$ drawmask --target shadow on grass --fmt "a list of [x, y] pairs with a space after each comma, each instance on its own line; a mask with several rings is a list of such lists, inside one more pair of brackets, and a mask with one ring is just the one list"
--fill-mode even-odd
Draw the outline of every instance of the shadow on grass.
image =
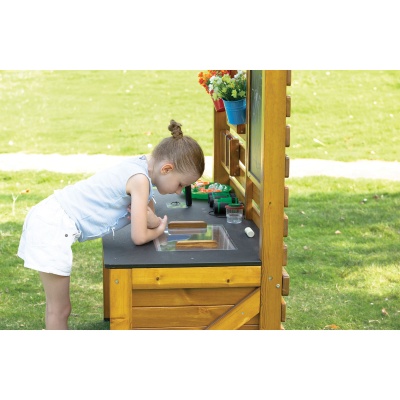
[[87, 322], [80, 324], [74, 328], [72, 329], [79, 330], [109, 330], [110, 328], [110, 322], [108, 321], [100, 320], [102, 321]]
[[[286, 300], [288, 307], [286, 329], [321, 329], [332, 324], [338, 325], [342, 329], [400, 329], [400, 249], [398, 245], [400, 237], [400, 222], [398, 211], [400, 204], [400, 190], [394, 191], [398, 185], [391, 191], [385, 189], [385, 182], [377, 183], [341, 180], [340, 187], [332, 185], [332, 179], [329, 186], [329, 192], [316, 191], [315, 186], [309, 194], [308, 179], [296, 180], [291, 188], [290, 205], [285, 211], [289, 218], [289, 234], [285, 241], [288, 246], [288, 264], [286, 268], [290, 276], [290, 293]], [[325, 180], [321, 179], [321, 189]]]

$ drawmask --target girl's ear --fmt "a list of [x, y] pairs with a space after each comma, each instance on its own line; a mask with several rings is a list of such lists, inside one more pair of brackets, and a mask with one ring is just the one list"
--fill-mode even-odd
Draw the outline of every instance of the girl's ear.
[[169, 172], [173, 171], [174, 168], [173, 164], [169, 163], [165, 164], [161, 167], [161, 174], [163, 174], [164, 175], [169, 173]]

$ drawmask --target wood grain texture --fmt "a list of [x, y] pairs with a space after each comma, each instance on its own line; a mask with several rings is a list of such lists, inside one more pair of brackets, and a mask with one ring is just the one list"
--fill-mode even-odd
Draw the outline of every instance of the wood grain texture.
[[263, 174], [262, 185], [261, 225], [262, 227], [260, 244], [262, 265], [260, 325], [260, 329], [269, 329], [276, 330], [281, 328], [281, 306], [283, 253], [282, 251], [285, 224], [285, 232], [287, 235], [287, 224], [283, 223], [284, 213], [284, 190], [285, 176], [289, 175], [288, 159], [285, 155], [286, 125], [286, 116], [290, 113], [290, 102], [286, 96], [287, 71], [276, 71], [265, 71], [265, 105], [263, 118], [264, 122], [264, 129], [262, 147], [263, 170], [268, 172]]
[[233, 307], [218, 319], [209, 325], [206, 329], [209, 330], [230, 330], [239, 328], [258, 314], [260, 310], [260, 288], [258, 288], [248, 295], [248, 296]]
[[228, 305], [232, 306], [236, 304], [256, 289], [253, 287], [249, 287], [232, 288], [188, 289], [172, 289], [160, 290], [148, 289], [132, 290], [132, 307], [158, 307], [195, 306], [224, 305]]
[[210, 248], [217, 248], [218, 244], [216, 240], [183, 240], [181, 241], [177, 241], [176, 244], [176, 249], [191, 248], [205, 248], [203, 249]]
[[[195, 306], [169, 307], [134, 307], [132, 310], [132, 320], [133, 322], [132, 329], [204, 329], [214, 321], [229, 310], [231, 307], [223, 305], [219, 306], [209, 306], [205, 307]], [[258, 315], [248, 321], [247, 325], [251, 325], [250, 329], [257, 329], [254, 325], [258, 326]]]
[[110, 308], [110, 329], [122, 329], [127, 330], [131, 329], [131, 319], [132, 315], [131, 311], [132, 307], [132, 275], [130, 269], [109, 269], [109, 283], [110, 305], [113, 305]]
[[168, 225], [168, 229], [185, 228], [205, 228], [207, 227], [207, 223], [204, 221], [170, 221]]
[[246, 266], [224, 267], [188, 267], [166, 268], [135, 268], [131, 270], [132, 278], [132, 289], [155, 289], [194, 288], [240, 287], [259, 287], [261, 279], [261, 266]]

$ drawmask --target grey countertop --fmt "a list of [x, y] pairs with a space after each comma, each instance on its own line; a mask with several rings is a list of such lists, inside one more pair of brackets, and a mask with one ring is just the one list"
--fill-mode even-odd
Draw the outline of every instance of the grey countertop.
[[[207, 200], [201, 200], [193, 199], [192, 206], [185, 208], [170, 208], [174, 201], [185, 205], [185, 195], [161, 195], [155, 190], [156, 212], [159, 216], [168, 215], [168, 221], [205, 221], [209, 225], [222, 225], [226, 230], [236, 249], [230, 250], [203, 250], [167, 251], [157, 251], [154, 241], [140, 246], [133, 245], [130, 235], [130, 225], [112, 234], [102, 237], [104, 258], [104, 264], [105, 268], [174, 267], [201, 266], [227, 266], [260, 265], [259, 252], [259, 230], [253, 221], [245, 220], [239, 224], [228, 224], [225, 217], [215, 217]], [[251, 227], [255, 233], [254, 237], [249, 238], [244, 231], [246, 227]]]

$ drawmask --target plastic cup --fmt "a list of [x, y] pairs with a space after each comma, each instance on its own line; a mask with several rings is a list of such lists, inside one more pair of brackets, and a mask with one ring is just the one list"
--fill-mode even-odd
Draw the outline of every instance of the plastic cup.
[[225, 206], [226, 212], [227, 223], [236, 224], [238, 224], [242, 222], [243, 218], [243, 212], [244, 206], [242, 205], [227, 205]]

